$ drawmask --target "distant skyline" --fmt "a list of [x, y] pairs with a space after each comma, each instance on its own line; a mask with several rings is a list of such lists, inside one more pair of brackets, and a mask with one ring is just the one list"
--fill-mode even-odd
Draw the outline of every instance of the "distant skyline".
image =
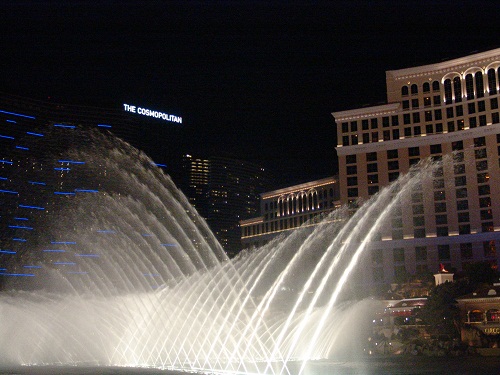
[[178, 143], [187, 152], [209, 155], [226, 154], [263, 165], [275, 172], [282, 185], [298, 183], [333, 175], [336, 171], [335, 147], [336, 143], [335, 126], [331, 112], [385, 102], [385, 71], [433, 63], [499, 47], [496, 19], [500, 6], [494, 1], [314, 1], [177, 1], [159, 2], [125, 0], [90, 4], [84, 1], [4, 1], [0, 34], [0, 90], [9, 93], [53, 101], [119, 108], [126, 102], [182, 117], [184, 131]]

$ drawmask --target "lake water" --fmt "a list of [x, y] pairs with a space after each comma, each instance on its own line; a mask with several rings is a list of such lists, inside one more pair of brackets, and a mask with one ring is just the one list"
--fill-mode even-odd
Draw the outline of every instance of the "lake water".
[[[314, 361], [309, 363], [302, 375], [428, 375], [432, 374], [469, 375], [500, 375], [500, 357], [467, 357], [453, 358], [409, 356], [399, 356], [397, 357], [369, 357], [358, 360], [332, 361]], [[175, 372], [155, 369], [131, 368], [96, 367], [59, 367], [48, 366], [44, 367], [22, 367], [0, 368], [0, 374], [19, 375], [149, 375], [175, 375], [186, 374], [186, 372]], [[293, 363], [289, 370], [298, 372], [299, 364], [295, 369]]]

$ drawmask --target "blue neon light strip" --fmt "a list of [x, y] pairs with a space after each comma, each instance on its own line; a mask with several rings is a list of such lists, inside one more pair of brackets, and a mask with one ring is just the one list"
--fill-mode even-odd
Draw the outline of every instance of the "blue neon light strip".
[[77, 243], [74, 241], [51, 241], [51, 244], [64, 244], [71, 245], [69, 244], [73, 245]]
[[101, 256], [98, 254], [75, 254], [76, 257], [82, 257], [97, 258]]
[[23, 268], [32, 269], [40, 269], [43, 267], [39, 266], [29, 265], [24, 265]]
[[0, 275], [5, 276], [22, 277], [33, 277], [36, 275], [32, 274], [16, 273], [0, 273]]
[[33, 230], [33, 227], [24, 226], [10, 225], [7, 227], [15, 229], [20, 229]]
[[9, 164], [13, 164], [13, 162], [5, 160], [0, 160], [0, 163]]
[[25, 132], [29, 135], [31, 135], [40, 137], [44, 137], [44, 134], [31, 132]]
[[15, 146], [16, 149], [27, 150], [29, 150], [29, 148], [22, 146]]
[[0, 180], [8, 180], [8, 178], [4, 177], [0, 177]]
[[25, 221], [30, 220], [28, 218], [22, 217], [14, 217], [14, 220], [21, 220]]
[[18, 238], [14, 238], [11, 240], [16, 241], [23, 242], [27, 242], [27, 241], [26, 239]]
[[85, 162], [83, 161], [66, 160], [59, 160], [57, 161], [61, 163], [78, 164], [85, 164]]
[[18, 205], [19, 208], [35, 209], [40, 210], [45, 210], [45, 208], [44, 207], [34, 206], [22, 205]]
[[0, 268], [0, 271], [5, 271], [8, 269], [4, 268]]
[[0, 134], [0, 138], [10, 139], [14, 140], [15, 138], [11, 136], [1, 135]]
[[36, 185], [41, 185], [45, 186], [47, 184], [43, 182], [31, 181], [27, 181], [31, 184]]
[[54, 194], [59, 195], [75, 195], [75, 193], [73, 192], [54, 192]]
[[6, 122], [14, 123], [18, 123], [14, 120], [6, 120]]
[[98, 190], [86, 189], [75, 189], [75, 192], [84, 193], [98, 193]]
[[56, 249], [45, 249], [47, 250], [43, 250], [43, 252], [49, 252], [60, 253], [64, 253], [65, 251], [66, 250]]
[[116, 231], [112, 230], [98, 230], [95, 232], [100, 233], [116, 233]]
[[160, 167], [167, 167], [167, 166], [166, 164], [162, 164], [153, 162], [151, 162], [152, 165]]
[[76, 265], [76, 263], [74, 262], [53, 262], [54, 265]]
[[22, 117], [26, 118], [35, 119], [35, 117], [21, 114], [0, 110], [0, 113], [3, 113], [16, 116]]
[[73, 125], [55, 124], [54, 124], [54, 127], [68, 128], [73, 129], [77, 127]]
[[163, 243], [165, 244], [161, 244], [161, 246], [168, 247], [174, 247], [178, 245], [176, 244], [171, 244]]
[[69, 171], [72, 169], [70, 168], [54, 168], [54, 170], [61, 171]]
[[14, 191], [4, 190], [0, 190], [0, 193], [16, 194], [18, 194], [18, 192]]
[[0, 253], [7, 254], [16, 254], [16, 251], [6, 250], [0, 250]]
[[111, 125], [103, 124], [99, 124], [96, 126], [100, 127], [109, 128], [113, 127]]

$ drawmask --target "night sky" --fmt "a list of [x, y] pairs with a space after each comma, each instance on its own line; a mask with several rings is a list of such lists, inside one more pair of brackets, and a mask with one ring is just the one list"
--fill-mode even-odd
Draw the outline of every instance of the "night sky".
[[155, 1], [17, 1], [2, 1], [0, 23], [0, 91], [57, 102], [121, 108], [123, 102], [182, 116], [184, 129], [177, 143], [185, 152], [218, 155], [222, 154], [259, 163], [275, 172], [283, 186], [333, 175], [336, 171], [335, 151], [336, 139], [334, 121], [330, 112], [354, 108], [367, 104], [375, 105], [385, 101], [385, 71], [432, 63], [500, 47], [498, 17], [500, 6], [497, 1], [359, 1]]

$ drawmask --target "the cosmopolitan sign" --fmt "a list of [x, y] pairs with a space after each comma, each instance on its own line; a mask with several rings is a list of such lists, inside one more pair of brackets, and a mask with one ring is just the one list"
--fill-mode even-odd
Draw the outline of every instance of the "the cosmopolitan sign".
[[133, 105], [123, 104], [125, 111], [142, 115], [156, 118], [171, 122], [182, 123], [182, 117], [172, 115], [154, 110], [144, 108]]

